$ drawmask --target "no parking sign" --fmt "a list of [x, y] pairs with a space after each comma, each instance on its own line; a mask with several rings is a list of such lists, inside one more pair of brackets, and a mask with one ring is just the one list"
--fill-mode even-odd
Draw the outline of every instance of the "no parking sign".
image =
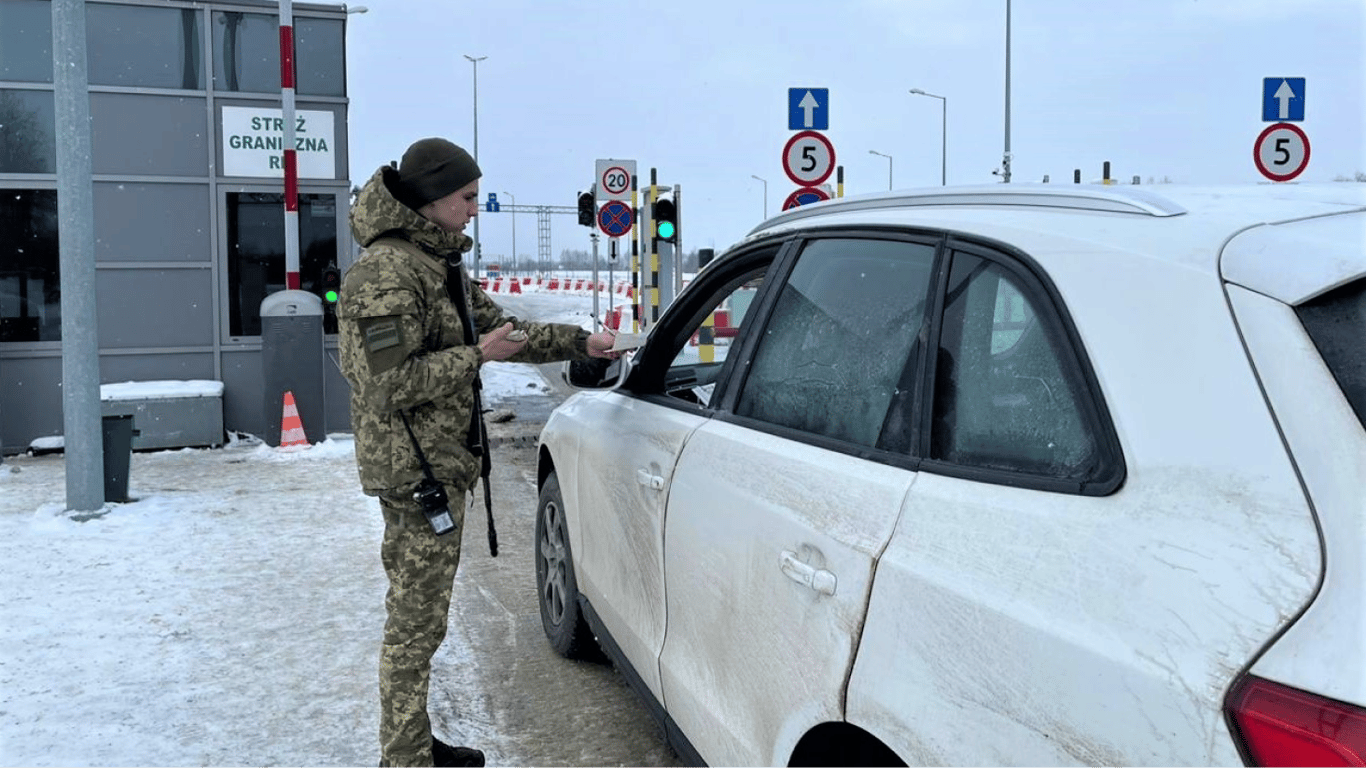
[[787, 197], [782, 206], [782, 210], [786, 211], [798, 206], [830, 199], [830, 195], [823, 189], [818, 187], [804, 187], [796, 190]]
[[597, 217], [599, 228], [610, 237], [621, 237], [630, 231], [633, 225], [633, 215], [632, 210], [625, 202], [618, 200], [610, 200], [599, 209]]

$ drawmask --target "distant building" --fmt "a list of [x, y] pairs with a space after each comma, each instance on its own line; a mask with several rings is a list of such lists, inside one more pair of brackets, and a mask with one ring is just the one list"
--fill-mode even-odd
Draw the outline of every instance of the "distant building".
[[[279, 124], [282, 112], [278, 3], [273, 0], [109, 0], [85, 3], [91, 124], [96, 283], [101, 382], [205, 379], [223, 381], [224, 429], [259, 434], [264, 430], [260, 305], [263, 298], [285, 287], [285, 234]], [[50, 0], [3, 0], [0, 4], [0, 449], [9, 454], [25, 449], [33, 439], [62, 433], [62, 355], [51, 5]], [[301, 289], [316, 291], [325, 266], [348, 267], [355, 253], [346, 217], [350, 206], [344, 6], [294, 3]], [[348, 389], [336, 366], [335, 317], [325, 316], [327, 431], [349, 430]]]

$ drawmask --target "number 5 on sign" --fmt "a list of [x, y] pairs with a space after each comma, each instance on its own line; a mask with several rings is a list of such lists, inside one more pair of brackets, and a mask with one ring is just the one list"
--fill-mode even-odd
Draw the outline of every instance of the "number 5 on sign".
[[792, 181], [802, 187], [811, 187], [819, 185], [830, 176], [835, 166], [835, 151], [830, 141], [822, 134], [815, 131], [808, 130], [796, 133], [789, 140], [783, 149], [783, 162], [785, 172]]
[[1266, 128], [1259, 136], [1254, 145], [1253, 157], [1258, 170], [1266, 177], [1274, 181], [1281, 182], [1292, 180], [1303, 172], [1307, 166], [1310, 155], [1310, 143], [1303, 130], [1291, 123], [1276, 123]]

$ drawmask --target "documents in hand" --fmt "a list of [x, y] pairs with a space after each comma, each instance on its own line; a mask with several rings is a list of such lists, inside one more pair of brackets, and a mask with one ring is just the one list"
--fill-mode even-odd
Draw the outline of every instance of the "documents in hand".
[[615, 351], [624, 351], [636, 349], [643, 345], [647, 337], [647, 333], [615, 333], [614, 343], [610, 350]]

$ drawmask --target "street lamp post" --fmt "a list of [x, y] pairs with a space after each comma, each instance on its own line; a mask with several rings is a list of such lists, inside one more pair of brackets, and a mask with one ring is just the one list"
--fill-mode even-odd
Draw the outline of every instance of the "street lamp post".
[[516, 240], [516, 206], [515, 197], [512, 193], [504, 191], [502, 194], [507, 195], [512, 201], [513, 208], [511, 212], [512, 236], [512, 274], [516, 275], [517, 255], [515, 242]]
[[873, 150], [869, 150], [870, 154], [884, 157], [889, 160], [888, 183], [889, 192], [893, 187], [893, 160], [892, 156]]
[[[478, 130], [477, 107], [477, 62], [484, 60], [488, 56], [474, 57], [466, 55], [464, 57], [472, 63], [473, 67], [473, 155], [476, 165], [478, 164]], [[481, 250], [480, 248], [479, 221], [477, 215], [474, 219], [473, 252], [473, 275], [477, 279], [479, 274]]]
[[941, 100], [941, 186], [946, 186], [946, 144], [947, 140], [946, 125], [946, 97], [936, 95], [917, 88], [909, 91], [912, 94], [925, 96]]
[[1011, 88], [1010, 79], [1011, 39], [1011, 0], [1006, 0], [1005, 47], [1005, 87], [1004, 116], [1004, 145], [1002, 169], [1002, 183], [1009, 183], [1011, 176], [1010, 165], [1011, 159], [1010, 138]]
[[763, 213], [764, 219], [767, 219], [767, 180], [752, 174], [751, 177], [760, 181], [763, 185]]

